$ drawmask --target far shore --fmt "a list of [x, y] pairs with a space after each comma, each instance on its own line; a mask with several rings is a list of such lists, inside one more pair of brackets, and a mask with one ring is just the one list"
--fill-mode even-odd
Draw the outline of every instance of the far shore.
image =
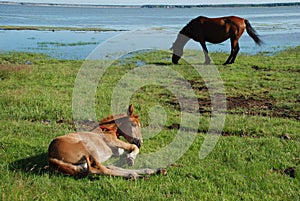
[[181, 4], [150, 4], [146, 5], [136, 4], [127, 5], [113, 4], [109, 5], [99, 4], [92, 4], [84, 3], [80, 4], [76, 3], [72, 4], [56, 3], [37, 3], [5, 1], [1, 2], [0, 1], [0, 5], [14, 5], [35, 6], [48, 6], [69, 7], [81, 7], [102, 8], [189, 8], [210, 7], [268, 7], [289, 6], [300, 6], [300, 2], [277, 3], [260, 3], [254, 4], [250, 3], [230, 4], [226, 3], [222, 4], [190, 4], [192, 5], [185, 4], [179, 5]]
[[113, 29], [105, 28], [94, 28], [88, 27], [90, 28], [76, 27], [57, 27], [39, 26], [0, 26], [0, 30], [28, 30], [45, 31], [61, 31], [65, 30], [70, 31], [94, 31], [98, 32], [111, 31], [128, 31], [126, 30]]

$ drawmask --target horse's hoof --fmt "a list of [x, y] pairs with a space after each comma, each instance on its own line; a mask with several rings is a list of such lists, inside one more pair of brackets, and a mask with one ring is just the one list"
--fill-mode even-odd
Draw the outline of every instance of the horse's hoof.
[[149, 175], [156, 173], [156, 171], [152, 169], [145, 169], [144, 172], [144, 174]]
[[134, 159], [132, 157], [128, 157], [127, 159], [127, 163], [129, 166], [133, 166], [134, 164]]
[[157, 174], [164, 175], [168, 174], [167, 173], [167, 170], [164, 168], [161, 168], [157, 169]]
[[131, 173], [126, 177], [131, 180], [136, 180], [138, 178], [144, 177], [143, 176], [136, 173]]

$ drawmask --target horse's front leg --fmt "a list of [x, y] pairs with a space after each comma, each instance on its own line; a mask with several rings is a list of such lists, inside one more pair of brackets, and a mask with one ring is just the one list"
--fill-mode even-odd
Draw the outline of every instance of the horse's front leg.
[[112, 143], [113, 146], [123, 149], [128, 152], [127, 157], [127, 161], [128, 165], [132, 166], [134, 163], [134, 161], [139, 152], [139, 148], [134, 144], [131, 144], [118, 139], [116, 140]]
[[125, 169], [114, 166], [108, 166], [107, 168], [113, 171], [118, 172], [121, 174], [123, 174], [127, 175], [127, 177], [137, 178], [138, 177], [142, 177], [143, 175], [147, 175], [158, 174], [163, 175], [167, 174], [167, 170], [165, 168], [151, 169]]
[[95, 159], [93, 162], [94, 166], [90, 168], [90, 173], [95, 174], [101, 174], [113, 176], [120, 176], [130, 178], [137, 178], [143, 176], [137, 173], [139, 172], [130, 171], [126, 171], [125, 169], [112, 168], [113, 166], [106, 167], [101, 164], [100, 162]]
[[206, 65], [210, 64], [210, 58], [208, 54], [208, 50], [206, 46], [205, 41], [201, 42], [200, 43], [201, 47], [202, 47], [205, 58], [205, 60], [204, 64]]

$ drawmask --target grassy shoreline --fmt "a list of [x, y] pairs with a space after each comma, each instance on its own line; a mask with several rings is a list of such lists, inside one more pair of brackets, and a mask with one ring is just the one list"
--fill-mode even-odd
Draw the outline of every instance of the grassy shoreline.
[[[164, 177], [159, 175], [133, 181], [115, 177], [96, 176], [79, 179], [54, 173], [47, 169], [47, 149], [50, 142], [54, 137], [74, 131], [72, 111], [72, 98], [75, 79], [84, 61], [78, 60], [58, 60], [42, 54], [13, 52], [0, 54], [0, 200], [116, 200], [121, 197], [125, 200], [299, 200], [300, 172], [300, 93], [299, 89], [300, 85], [299, 75], [300, 71], [300, 46], [277, 53], [273, 56], [240, 54], [237, 58], [236, 63], [225, 67], [221, 65], [229, 54], [223, 53], [211, 53], [212, 59], [216, 64], [224, 84], [227, 100], [226, 120], [222, 135], [211, 153], [203, 160], [199, 160], [199, 151], [206, 136], [211, 113], [210, 97], [204, 81], [189, 64], [181, 60], [179, 65], [172, 65], [167, 52], [144, 52], [114, 63], [105, 73], [98, 86], [96, 93], [96, 108], [98, 120], [112, 113], [110, 108], [112, 93], [118, 82], [129, 72], [138, 68], [141, 63], [160, 68], [169, 68], [177, 72], [189, 82], [197, 97], [200, 115], [198, 132], [194, 142], [179, 160], [167, 167], [168, 174]], [[160, 133], [144, 141], [141, 154], [155, 152], [173, 141], [181, 121], [180, 101], [169, 91], [159, 86], [150, 85], [140, 88], [130, 98], [144, 128], [151, 123], [151, 108], [160, 105], [168, 117]], [[186, 52], [186, 57], [194, 64], [199, 64], [199, 52]], [[144, 78], [140, 77], [135, 84], [144, 83]], [[205, 66], [208, 70], [211, 66]]]

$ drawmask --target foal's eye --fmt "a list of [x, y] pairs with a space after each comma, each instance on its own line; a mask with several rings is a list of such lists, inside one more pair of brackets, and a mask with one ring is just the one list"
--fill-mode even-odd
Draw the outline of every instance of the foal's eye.
[[132, 127], [136, 127], [137, 126], [136, 123], [132, 122], [134, 123], [131, 123]]

